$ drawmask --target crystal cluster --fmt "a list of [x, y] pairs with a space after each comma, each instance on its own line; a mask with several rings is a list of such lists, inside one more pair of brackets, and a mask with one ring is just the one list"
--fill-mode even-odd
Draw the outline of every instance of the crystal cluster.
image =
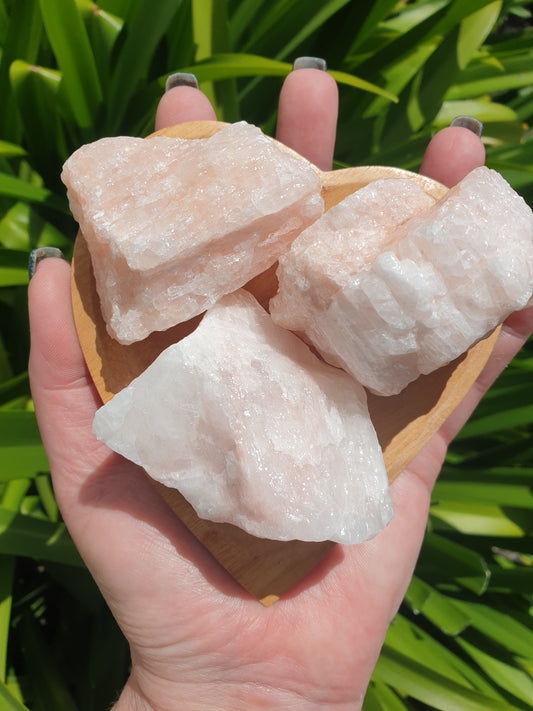
[[196, 332], [164, 351], [148, 369], [98, 411], [93, 425], [96, 436], [116, 451], [144, 467], [153, 478], [180, 491], [203, 519], [233, 523], [258, 537], [356, 543], [377, 534], [392, 517], [387, 478], [379, 444], [367, 411], [365, 391], [347, 374], [320, 361], [296, 335], [276, 325], [248, 292], [242, 290], [223, 298], [206, 313]]
[[[533, 214], [528, 206], [498, 173], [483, 167], [474, 170], [433, 207], [410, 219], [383, 239], [390, 244], [362, 264], [358, 255], [347, 254], [347, 263], [339, 267], [338, 233], [326, 215], [309, 229], [322, 248], [300, 249], [300, 243], [308, 244], [308, 231], [301, 234], [279, 265], [280, 294], [270, 302], [274, 320], [285, 327], [304, 332], [305, 336], [329, 362], [343, 368], [367, 388], [381, 395], [396, 394], [420, 375], [429, 373], [456, 358], [493, 329], [513, 311], [524, 308], [533, 297]], [[355, 219], [351, 207], [338, 204], [337, 211], [346, 210], [346, 220]], [[317, 272], [324, 274], [327, 285], [323, 290]], [[387, 213], [391, 207], [385, 199], [380, 210]], [[303, 293], [302, 298], [294, 298], [295, 285]]]
[[62, 178], [67, 187], [71, 209], [88, 243], [103, 315], [111, 335], [124, 345], [143, 339], [153, 330], [163, 330], [203, 312], [221, 296], [237, 289], [272, 265], [287, 250], [295, 236], [323, 213], [320, 176], [311, 165], [265, 136], [258, 128], [243, 122], [229, 126], [207, 139], [191, 140], [159, 136], [148, 140], [128, 137], [105, 138], [82, 147], [69, 158], [63, 169]]

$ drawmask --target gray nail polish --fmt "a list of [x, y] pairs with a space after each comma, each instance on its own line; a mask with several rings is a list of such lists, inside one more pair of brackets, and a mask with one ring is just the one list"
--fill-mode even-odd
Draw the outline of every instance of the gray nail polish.
[[58, 258], [63, 259], [64, 255], [60, 249], [53, 247], [39, 247], [30, 252], [28, 263], [28, 267], [29, 279], [31, 280], [40, 261], [47, 258]]
[[166, 81], [165, 91], [169, 91], [171, 89], [175, 87], [182, 86], [189, 86], [193, 88], [198, 88], [198, 81], [195, 75], [191, 73], [179, 72], [169, 75]]
[[306, 68], [310, 68], [317, 69], [323, 71], [327, 71], [327, 65], [325, 60], [321, 58], [304, 56], [305, 57], [300, 57], [294, 60], [293, 65], [293, 71]]
[[483, 125], [480, 121], [475, 118], [468, 116], [459, 116], [454, 118], [450, 125], [454, 127], [461, 127], [466, 128], [471, 131], [479, 137], [482, 135]]

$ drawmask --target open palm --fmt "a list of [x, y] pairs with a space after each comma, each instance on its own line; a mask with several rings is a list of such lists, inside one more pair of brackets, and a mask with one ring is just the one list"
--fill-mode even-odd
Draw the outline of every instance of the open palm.
[[[336, 546], [313, 572], [274, 606], [265, 609], [241, 589], [196, 541], [160, 498], [142, 470], [113, 453], [95, 439], [91, 431], [94, 412], [101, 403], [88, 374], [76, 336], [70, 302], [70, 267], [62, 260], [48, 259], [39, 266], [29, 288], [32, 347], [29, 372], [39, 425], [49, 460], [58, 503], [72, 536], [131, 646], [132, 675], [114, 709], [186, 710], [191, 709], [359, 709], [389, 623], [396, 612], [411, 577], [425, 529], [431, 489], [441, 467], [447, 445], [466, 420], [481, 396], [533, 329], [532, 308], [510, 317], [504, 326], [491, 359], [467, 397], [432, 440], [391, 487], [396, 516], [389, 526], [374, 539], [358, 546]], [[277, 138], [326, 170], [331, 168], [338, 96], [333, 80], [324, 72], [304, 68], [289, 75], [281, 95]], [[454, 128], [439, 133], [429, 146], [421, 169], [429, 176], [451, 185], [484, 160], [480, 140], [466, 129]], [[215, 118], [212, 108], [199, 90], [180, 86], [164, 95], [157, 114], [156, 128], [189, 120]]]

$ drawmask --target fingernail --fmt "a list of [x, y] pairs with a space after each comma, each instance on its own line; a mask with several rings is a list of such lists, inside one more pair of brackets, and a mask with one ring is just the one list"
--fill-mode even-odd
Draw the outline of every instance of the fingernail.
[[450, 125], [454, 127], [461, 127], [466, 128], [471, 131], [479, 137], [482, 135], [483, 129], [483, 125], [480, 121], [475, 118], [468, 116], [459, 116], [454, 118]]
[[317, 69], [323, 71], [327, 71], [327, 65], [325, 60], [321, 58], [304, 56], [305, 57], [300, 57], [294, 60], [292, 69], [293, 71], [306, 68], [310, 68]]
[[191, 73], [179, 72], [169, 75], [166, 81], [165, 91], [169, 91], [171, 89], [175, 87], [182, 86], [189, 86], [194, 88], [198, 88], [198, 81], [195, 75]]
[[43, 259], [50, 258], [58, 258], [63, 259], [64, 255], [60, 249], [53, 247], [40, 247], [31, 251], [28, 262], [28, 271], [30, 280], [34, 276], [37, 266]]

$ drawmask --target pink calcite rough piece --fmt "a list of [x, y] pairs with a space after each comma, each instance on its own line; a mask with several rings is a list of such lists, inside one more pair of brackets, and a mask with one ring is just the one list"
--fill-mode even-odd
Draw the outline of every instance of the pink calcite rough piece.
[[62, 178], [67, 187], [71, 209], [88, 243], [103, 314], [109, 333], [124, 345], [140, 340], [155, 330], [163, 330], [203, 312], [224, 294], [232, 292], [272, 265], [300, 232], [324, 213], [319, 174], [309, 163], [277, 145], [257, 128], [242, 122], [227, 127], [208, 139], [190, 140], [159, 136], [148, 140], [128, 137], [106, 138], [80, 148], [65, 163]]
[[393, 178], [375, 181], [347, 197], [340, 203], [332, 207], [316, 222], [299, 235], [288, 252], [280, 258], [277, 274], [279, 282], [279, 293], [271, 300], [270, 309], [275, 321], [282, 326], [311, 335], [315, 320], [315, 312], [325, 312], [340, 291], [349, 285], [354, 275], [369, 267], [379, 253], [387, 247], [396, 228], [416, 214], [430, 208], [436, 202], [413, 180]]
[[[533, 215], [530, 208], [497, 172], [482, 167], [474, 170], [433, 207], [403, 224], [389, 238], [390, 245], [363, 267], [357, 261], [349, 276], [331, 298], [324, 300], [309, 289], [303, 305], [293, 311], [288, 284], [309, 272], [301, 263], [297, 239], [290, 254], [280, 260], [280, 295], [271, 302], [273, 318], [285, 327], [305, 330], [305, 335], [328, 361], [343, 368], [376, 394], [387, 395], [398, 393], [421, 374], [427, 374], [453, 360], [490, 332], [511, 313], [531, 303], [533, 291]], [[329, 259], [326, 248], [320, 258], [325, 264]], [[310, 229], [318, 232], [325, 217]], [[389, 209], [385, 200], [382, 210]]]
[[283, 540], [335, 541], [354, 544], [376, 535], [393, 516], [382, 453], [367, 409], [365, 391], [349, 375], [319, 360], [300, 339], [276, 324], [248, 292], [241, 290], [223, 298], [206, 313], [198, 328], [191, 335], [164, 351], [145, 372], [97, 412], [93, 428], [97, 437], [113, 449], [141, 466], [155, 479], [180, 491], [203, 519], [232, 523], [259, 537]]

